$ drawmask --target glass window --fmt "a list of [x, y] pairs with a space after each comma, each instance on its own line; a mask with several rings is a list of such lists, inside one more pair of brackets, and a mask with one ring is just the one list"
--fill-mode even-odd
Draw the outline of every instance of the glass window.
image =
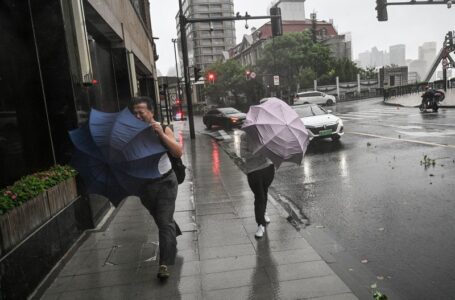
[[227, 107], [229, 108], [221, 108], [219, 109], [223, 114], [228, 115], [241, 113], [239, 111], [233, 108]]
[[297, 110], [301, 118], [302, 117], [311, 117], [313, 116], [324, 115], [328, 113], [323, 109], [317, 105], [310, 105], [306, 106], [300, 107], [299, 108], [295, 110]]

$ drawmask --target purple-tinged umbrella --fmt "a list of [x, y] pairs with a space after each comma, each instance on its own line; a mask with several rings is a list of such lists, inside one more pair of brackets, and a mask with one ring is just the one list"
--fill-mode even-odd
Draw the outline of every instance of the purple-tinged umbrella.
[[283, 101], [277, 98], [267, 98], [262, 100], [260, 105], [251, 106], [248, 112], [242, 128], [247, 134], [249, 141], [249, 145], [254, 154], [259, 153], [270, 159], [278, 169], [282, 162], [287, 161], [300, 164], [306, 151], [309, 141], [309, 134], [303, 123], [297, 113], [288, 105]]
[[114, 204], [118, 204], [125, 196], [138, 194], [145, 181], [162, 176], [158, 166], [161, 158], [166, 155], [167, 149], [161, 144], [160, 140], [148, 124], [138, 119], [127, 109], [117, 113], [105, 113], [92, 109], [88, 124], [78, 129], [68, 132], [75, 147], [72, 160], [72, 164], [80, 174], [86, 185], [89, 193], [99, 194], [108, 197]]

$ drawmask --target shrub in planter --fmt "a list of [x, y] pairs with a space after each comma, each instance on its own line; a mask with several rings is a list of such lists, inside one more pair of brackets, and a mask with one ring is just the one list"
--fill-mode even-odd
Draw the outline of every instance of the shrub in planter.
[[12, 185], [0, 191], [0, 242], [1, 240], [0, 254], [11, 248], [18, 243], [32, 231], [42, 224], [76, 197], [76, 190], [74, 178], [77, 173], [70, 167], [57, 165], [46, 171], [33, 174], [24, 177]]

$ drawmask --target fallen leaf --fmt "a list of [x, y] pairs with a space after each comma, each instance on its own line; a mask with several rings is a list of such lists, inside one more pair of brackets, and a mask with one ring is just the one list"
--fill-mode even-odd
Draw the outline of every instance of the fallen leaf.
[[377, 229], [380, 231], [384, 231], [385, 229], [381, 227], [382, 228]]
[[321, 225], [317, 225], [316, 228], [320, 229], [325, 227]]
[[377, 284], [375, 283], [371, 285], [370, 284], [371, 289], [376, 289], [377, 288]]
[[372, 145], [371, 144], [370, 142], [367, 142], [367, 145], [368, 147]]
[[361, 259], [361, 263], [365, 264], [368, 263], [368, 260], [366, 259], [362, 260]]
[[347, 269], [351, 272], [353, 272], [355, 270], [352, 268]]
[[380, 280], [384, 280], [384, 277], [382, 276], [377, 276], [377, 279]]
[[433, 177], [435, 175], [433, 174], [429, 174], [430, 177]]

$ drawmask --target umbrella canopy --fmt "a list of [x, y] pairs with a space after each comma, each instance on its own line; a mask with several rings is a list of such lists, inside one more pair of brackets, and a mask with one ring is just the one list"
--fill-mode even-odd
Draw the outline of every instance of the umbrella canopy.
[[136, 195], [147, 180], [157, 178], [161, 176], [158, 166], [161, 157], [168, 151], [162, 145], [159, 138], [153, 131], [149, 125], [133, 116], [127, 108], [117, 113], [105, 113], [92, 109], [88, 124], [78, 129], [68, 132], [75, 147], [71, 163], [81, 175], [89, 193], [96, 193], [107, 197], [115, 204], [128, 195]]
[[303, 123], [297, 113], [288, 105], [283, 101], [277, 98], [267, 98], [262, 100], [260, 105], [251, 106], [242, 128], [247, 134], [250, 142], [249, 145], [254, 154], [259, 153], [271, 159], [278, 168], [282, 162], [288, 161], [300, 164], [306, 151], [309, 141], [309, 134]]

